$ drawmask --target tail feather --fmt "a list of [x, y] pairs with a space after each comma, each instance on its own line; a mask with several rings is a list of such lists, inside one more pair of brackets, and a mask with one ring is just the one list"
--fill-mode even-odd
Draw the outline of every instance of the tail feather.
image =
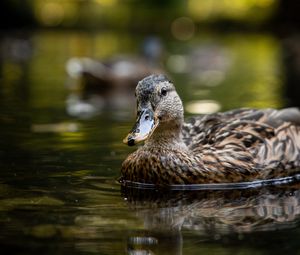
[[271, 139], [265, 140], [265, 142], [258, 148], [256, 156], [256, 162], [260, 165], [264, 166], [267, 168], [275, 168], [280, 165], [285, 166], [282, 168], [289, 169], [294, 168], [300, 166], [300, 126], [295, 125], [286, 122], [278, 128], [275, 129], [275, 136]]

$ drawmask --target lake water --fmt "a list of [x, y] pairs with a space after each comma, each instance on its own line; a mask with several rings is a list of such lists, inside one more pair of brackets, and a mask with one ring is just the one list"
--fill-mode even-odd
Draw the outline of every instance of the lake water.
[[[296, 254], [300, 253], [300, 244], [298, 239], [300, 214], [300, 186], [296, 186], [224, 191], [186, 191], [122, 190], [117, 180], [121, 163], [133, 149], [122, 144], [122, 140], [132, 125], [134, 118], [133, 102], [128, 102], [128, 107], [104, 107], [85, 115], [71, 111], [65, 103], [71, 92], [67, 85], [71, 82], [67, 76], [64, 66], [69, 58], [86, 56], [102, 59], [124, 52], [136, 55], [143, 39], [129, 34], [41, 31], [21, 33], [17, 32], [3, 35], [1, 40], [0, 129], [0, 248], [8, 254]], [[284, 107], [288, 102], [281, 59], [281, 45], [273, 36], [263, 34], [218, 36], [207, 33], [187, 42], [176, 42], [163, 37], [164, 51], [163, 64], [171, 75], [182, 98], [188, 115], [242, 107]]]

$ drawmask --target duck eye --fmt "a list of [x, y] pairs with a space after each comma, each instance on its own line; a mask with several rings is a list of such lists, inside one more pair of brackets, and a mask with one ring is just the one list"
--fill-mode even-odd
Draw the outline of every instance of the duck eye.
[[162, 88], [161, 90], [161, 94], [162, 96], [166, 96], [167, 94], [167, 89], [166, 88]]

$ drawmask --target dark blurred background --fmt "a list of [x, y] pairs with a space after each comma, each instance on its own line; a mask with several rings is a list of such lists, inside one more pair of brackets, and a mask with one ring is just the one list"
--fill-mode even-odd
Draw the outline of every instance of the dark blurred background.
[[[1, 247], [26, 252], [17, 254], [81, 254], [123, 254], [128, 230], [144, 229], [143, 225], [129, 209], [120, 195], [119, 187], [116, 182], [121, 164], [131, 150], [136, 150], [122, 144], [122, 140], [130, 129], [135, 118], [134, 88], [139, 80], [151, 73], [164, 72], [173, 80], [185, 106], [186, 115], [217, 112], [240, 107], [275, 107], [300, 106], [300, 1], [293, 0], [24, 0], [0, 0], [0, 171], [0, 237]], [[244, 239], [239, 237], [234, 242], [204, 241], [199, 246], [199, 235], [191, 231], [185, 238], [186, 254], [198, 254], [202, 251], [223, 254], [239, 253], [264, 254], [284, 252], [291, 255], [299, 245], [298, 230], [281, 233], [277, 229], [273, 232], [266, 232], [269, 238], [253, 235]], [[280, 241], [275, 244], [268, 238]], [[211, 240], [205, 235], [202, 240]]]
[[[109, 78], [100, 77], [100, 81], [94, 77], [91, 68], [97, 75], [97, 64], [86, 64], [85, 58], [97, 61], [111, 67], [113, 58], [120, 55], [143, 57], [147, 63], [168, 74], [175, 80], [184, 99], [192, 101], [187, 111], [193, 113], [209, 112], [221, 109], [225, 110], [237, 107], [270, 107], [299, 106], [299, 83], [300, 55], [298, 1], [288, 0], [240, 0], [236, 1], [218, 0], [181, 0], [149, 1], [129, 0], [125, 1], [113, 0], [2, 0], [0, 4], [0, 24], [1, 32], [0, 73], [1, 91], [11, 89], [27, 98], [29, 89], [37, 96], [29, 95], [39, 108], [53, 96], [66, 97], [64, 83], [73, 93], [82, 94], [80, 100], [86, 99], [86, 92], [78, 92], [78, 87], [82, 90], [89, 90], [89, 83], [103, 97], [107, 97], [111, 80], [119, 79], [113, 72]], [[92, 107], [101, 108], [116, 98], [95, 103]], [[134, 82], [148, 72], [136, 71], [141, 73], [130, 82]], [[73, 106], [67, 111], [73, 115], [78, 115]], [[107, 85], [97, 88], [97, 82]], [[80, 75], [80, 86], [73, 84], [77, 82]], [[145, 47], [145, 41], [153, 41]], [[67, 63], [73, 56], [77, 59]], [[202, 100], [199, 105], [196, 100]], [[203, 110], [196, 110], [203, 106]]]

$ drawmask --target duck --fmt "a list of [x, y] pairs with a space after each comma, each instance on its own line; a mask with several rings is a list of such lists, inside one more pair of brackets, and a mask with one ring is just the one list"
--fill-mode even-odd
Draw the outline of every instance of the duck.
[[144, 39], [142, 46], [141, 53], [137, 55], [117, 54], [105, 60], [91, 58], [89, 57], [73, 57], [68, 60], [66, 64], [66, 71], [71, 81], [68, 82], [68, 87], [72, 90], [81, 89], [86, 93], [90, 93], [102, 95], [104, 97], [109, 96], [112, 90], [123, 89], [123, 94], [126, 90], [132, 92], [136, 85], [136, 83], [144, 77], [153, 73], [160, 73], [164, 72], [161, 63], [163, 52], [163, 47], [160, 38], [151, 36]]
[[146, 76], [155, 73], [165, 73], [162, 63], [163, 47], [160, 38], [152, 36], [145, 39], [142, 45], [142, 52], [138, 55], [117, 54], [105, 60], [95, 59], [87, 57], [73, 57], [68, 60], [66, 64], [66, 70], [68, 77], [66, 84], [69, 91], [66, 101], [66, 110], [69, 115], [82, 118], [88, 118], [100, 114], [106, 110], [113, 110], [114, 114], [122, 116], [134, 108], [133, 99], [133, 92], [136, 86], [137, 82]]
[[139, 81], [136, 87], [135, 93], [137, 104], [137, 115], [136, 122], [132, 129], [122, 142], [130, 146], [145, 142], [122, 162], [120, 183], [139, 183], [159, 185], [223, 183], [248, 182], [293, 176], [299, 173], [300, 159], [300, 112], [298, 108], [287, 108], [279, 110], [270, 108], [262, 109], [243, 108], [192, 117], [185, 122], [183, 104], [172, 82], [163, 74], [153, 74]]

